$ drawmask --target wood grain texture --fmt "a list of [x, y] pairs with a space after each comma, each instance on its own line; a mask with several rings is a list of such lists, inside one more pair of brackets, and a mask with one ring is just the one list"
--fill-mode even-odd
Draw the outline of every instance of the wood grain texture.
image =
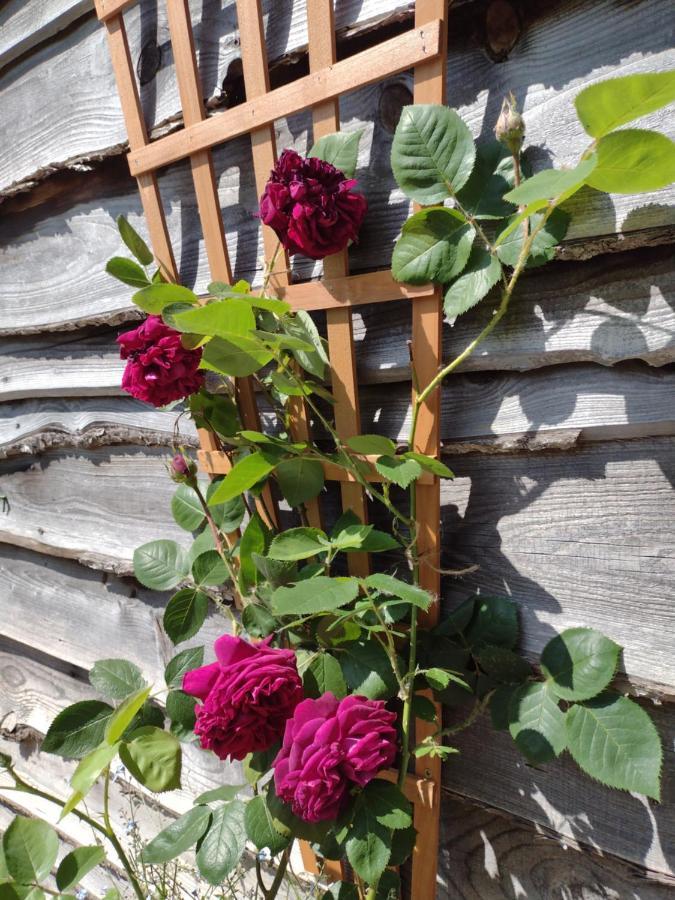
[[[672, 777], [665, 776], [663, 801], [660, 805], [629, 794], [611, 790], [583, 775], [567, 753], [545, 766], [534, 767], [527, 765], [507, 732], [495, 732], [485, 716], [452, 741], [460, 750], [444, 767], [444, 787], [454, 793], [530, 821], [544, 829], [587, 846], [600, 853], [607, 852], [652, 872], [671, 876], [675, 876], [675, 819], [672, 806], [675, 795]], [[661, 707], [648, 703], [647, 707], [662, 738], [664, 749], [664, 771], [672, 773], [675, 760], [675, 720], [672, 704]]]
[[43, 0], [38, 4], [28, 4], [21, 0], [8, 0], [0, 11], [0, 70], [15, 59], [37, 45], [51, 38], [82, 16], [91, 12], [91, 0]]
[[442, 823], [439, 867], [438, 900], [557, 900], [669, 900], [675, 883], [671, 877], [636, 869], [618, 858], [576, 847], [575, 842], [552, 837], [551, 832], [540, 825], [535, 827], [519, 819], [472, 806], [446, 793], [442, 802]]

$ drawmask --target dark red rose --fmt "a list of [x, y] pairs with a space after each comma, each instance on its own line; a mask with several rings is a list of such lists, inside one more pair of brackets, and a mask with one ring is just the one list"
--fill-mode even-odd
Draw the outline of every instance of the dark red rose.
[[303, 158], [296, 151], [285, 149], [271, 174], [260, 202], [260, 216], [263, 222], [273, 228], [286, 250], [291, 254], [300, 253], [313, 259], [322, 259], [345, 248], [350, 241], [355, 240], [367, 210], [367, 203], [363, 194], [353, 191], [356, 181], [348, 178], [331, 164], [314, 157]]
[[117, 340], [121, 347], [120, 356], [127, 361], [122, 380], [123, 390], [140, 400], [158, 407], [188, 396], [200, 389], [205, 375], [198, 369], [201, 358], [201, 349], [190, 350], [182, 346], [180, 333], [169, 327], [157, 316], [149, 316], [138, 328], [120, 335]]
[[268, 639], [258, 644], [252, 644], [237, 637], [224, 635], [215, 642], [217, 662], [186, 673], [183, 680], [183, 691], [203, 701], [196, 708], [195, 734], [199, 736], [202, 748], [211, 750], [221, 759], [228, 758], [242, 760], [248, 753], [268, 749], [281, 739], [287, 720], [303, 697], [302, 683], [297, 671], [296, 657], [294, 651], [270, 648]]

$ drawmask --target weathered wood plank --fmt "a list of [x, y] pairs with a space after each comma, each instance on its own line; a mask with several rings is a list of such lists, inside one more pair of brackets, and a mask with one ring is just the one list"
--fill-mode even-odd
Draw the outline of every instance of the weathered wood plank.
[[[675, 818], [672, 813], [675, 790], [672, 778], [665, 777], [663, 803], [656, 804], [626, 793], [610, 790], [580, 773], [568, 754], [545, 766], [534, 767], [527, 765], [507, 732], [495, 732], [485, 716], [452, 741], [460, 750], [444, 767], [444, 787], [461, 796], [505, 811], [602, 853], [608, 852], [652, 872], [675, 876]], [[675, 758], [675, 718], [672, 705], [660, 707], [649, 704], [648, 708], [662, 737], [664, 748], [664, 771], [671, 771]]]
[[[623, 669], [638, 683], [642, 678], [666, 686], [675, 684], [675, 643], [671, 597], [675, 583], [675, 457], [673, 438], [666, 438], [588, 445], [572, 451], [490, 457], [472, 454], [446, 459], [457, 475], [453, 482], [445, 482], [442, 490], [443, 568], [456, 570], [477, 564], [477, 572], [444, 580], [445, 605], [450, 607], [473, 592], [510, 595], [520, 606], [524, 650], [534, 660], [553, 633], [574, 625], [597, 627], [624, 645]], [[664, 689], [672, 696], [672, 686]]]
[[[584, 365], [545, 368], [525, 375], [488, 373], [457, 375], [445, 385], [442, 395], [441, 437], [448, 453], [467, 452], [472, 450], [541, 449], [570, 446], [578, 442], [675, 433], [675, 372], [668, 368], [655, 370], [636, 363], [613, 369]], [[0, 457], [38, 452], [59, 447], [89, 448], [117, 444], [172, 446], [175, 442], [194, 447], [197, 436], [190, 420], [176, 411], [160, 411], [124, 396], [111, 398], [43, 399], [0, 404]], [[410, 424], [410, 389], [407, 383], [365, 386], [360, 392], [363, 409], [362, 430], [384, 433], [406, 443]], [[272, 414], [262, 411], [266, 426], [273, 429], [278, 425]]]
[[450, 795], [443, 797], [439, 867], [438, 900], [533, 900], [540, 898], [582, 898], [586, 900], [604, 900], [626, 898], [633, 900], [669, 900], [675, 883], [670, 877], [638, 870], [618, 858], [575, 848], [572, 841], [551, 837], [549, 830], [511, 817], [475, 807]]
[[8, 0], [0, 10], [0, 69], [38, 44], [43, 42], [54, 36], [84, 15], [91, 12], [91, 0], [43, 0], [38, 4], [29, 4], [21, 0]]
[[[58, 169], [118, 152], [127, 139], [104, 33], [93, 13], [77, 28], [51, 42], [17, 64], [0, 77], [4, 121], [16, 122], [14, 148], [6, 135], [0, 136], [0, 191], [12, 190]], [[177, 119], [180, 109], [174, 62], [164, 5], [146, 1], [135, 5], [125, 15], [132, 57], [143, 74], [141, 96], [147, 123], [154, 128]], [[240, 57], [234, 4], [203, 4], [194, 0], [190, 3], [199, 55], [200, 71], [205, 98], [220, 98], [222, 84], [231, 63]], [[307, 43], [305, 4], [276, 4], [268, 0], [264, 5], [268, 51], [271, 62], [302, 49]], [[383, 13], [380, 0], [347, 0], [339, 5], [335, 23], [338, 31], [358, 32], [383, 20], [395, 20], [413, 5], [407, 0], [397, 0]], [[33, 109], [30, 128], [24, 114], [25, 109]], [[59, 117], [52, 115], [58, 107]]]
[[[571, 93], [596, 76], [586, 60], [613, 74], [675, 65], [667, 56], [667, 5], [661, 0], [643, 0], [638, 4], [614, 9], [609, 0], [598, 3], [576, 0], [530, 26], [522, 50], [514, 52], [508, 62], [496, 66], [460, 32], [450, 54], [449, 94], [470, 120], [475, 131], [487, 136], [502, 92], [510, 86], [530, 84], [527, 100], [532, 143], [543, 143], [558, 164], [572, 162], [583, 144], [581, 128], [571, 126]], [[121, 317], [129, 307], [129, 292], [102, 273], [104, 261], [121, 249], [113, 225], [114, 216], [124, 211], [136, 226], [140, 210], [135, 188], [130, 181], [121, 182], [118, 165], [108, 187], [99, 186], [94, 200], [71, 191], [48, 209], [5, 218], [0, 231], [4, 277], [0, 292], [0, 308], [7, 311], [0, 328], [17, 331]], [[388, 161], [391, 135], [388, 95], [394, 91], [399, 103], [407, 81], [401, 78], [347, 95], [341, 103], [342, 120], [347, 129], [363, 128], [359, 178], [371, 206], [360, 244], [352, 250], [352, 272], [383, 265], [409, 206], [394, 185]], [[238, 277], [259, 275], [260, 237], [255, 213], [257, 206], [248, 141], [235, 141], [214, 155], [228, 241]], [[586, 246], [586, 239], [594, 235], [603, 249], [606, 237], [621, 232], [624, 239], [673, 224], [670, 191], [640, 197], [587, 195], [583, 219], [573, 226], [569, 236], [573, 246], [583, 238], [583, 252], [596, 252]], [[175, 166], [161, 180], [163, 194], [169, 205], [169, 230], [181, 261], [182, 280], [203, 290], [209, 279], [205, 251], [198, 236], [196, 208], [187, 166]], [[50, 63], [60, 74], [40, 76], [40, 82], [72, 100], [81, 85], [96, 98], [97, 114], [88, 117], [88, 128], [109, 127], [109, 117], [101, 115], [100, 97], [113, 98], [112, 85], [101, 91], [77, 73], [71, 90], [64, 91], [64, 76], [70, 62], [83, 64], [69, 43]], [[277, 145], [307, 148], [310, 119], [306, 113], [278, 122]], [[608, 32], [604, 24], [611, 16], [614, 45], [609, 47], [609, 37], [600, 44], [605, 56], [583, 54], [588, 34]], [[11, 160], [29, 160], [49, 145], [48, 134], [38, 130], [34, 145], [21, 155], [12, 128]], [[669, 116], [661, 112], [647, 119], [645, 124], [668, 129]], [[14, 97], [14, 83], [3, 92], [9, 109], [22, 107]], [[59, 120], [58, 135], [81, 135], [87, 128], [63, 128]], [[96, 73], [108, 65], [104, 47], [98, 50]], [[158, 110], [163, 101], [159, 76], [150, 86], [158, 95]], [[78, 121], [85, 116], [87, 102], [77, 102]], [[41, 68], [36, 64], [25, 75], [37, 80]], [[297, 273], [308, 276], [314, 269], [303, 263]], [[39, 98], [53, 108], [44, 90]], [[68, 268], [61, 265], [64, 257], [72, 261]], [[168, 84], [167, 69], [159, 73]], [[223, 25], [213, 28], [213, 40]]]
[[[443, 487], [443, 567], [455, 570], [478, 564], [477, 573], [446, 580], [445, 597], [449, 604], [476, 590], [511, 594], [521, 605], [525, 650], [535, 658], [555, 629], [582, 624], [603, 629], [625, 647], [624, 668], [640, 689], [643, 682], [666, 686], [675, 683], [675, 632], [670, 601], [675, 569], [673, 440], [665, 438], [590, 445], [563, 453], [487, 456], [472, 454], [447, 458], [458, 477]], [[154, 537], [185, 538], [169, 520], [168, 505], [173, 488], [164, 471], [166, 455], [154, 448], [139, 453], [126, 447], [83, 452], [73, 456], [61, 452], [45, 453], [39, 462], [24, 457], [0, 465], [0, 491], [6, 494], [9, 508], [0, 521], [0, 539], [6, 543], [76, 559], [99, 568], [128, 573], [134, 547]], [[155, 527], [147, 530], [149, 510]]]

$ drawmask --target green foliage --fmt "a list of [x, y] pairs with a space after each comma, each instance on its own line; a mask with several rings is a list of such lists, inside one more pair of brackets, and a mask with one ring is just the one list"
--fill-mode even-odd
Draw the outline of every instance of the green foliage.
[[105, 735], [105, 730], [114, 710], [110, 705], [98, 700], [85, 700], [72, 705], [60, 712], [51, 723], [42, 743], [42, 751], [68, 758], [81, 759], [102, 742]]
[[92, 668], [89, 674], [89, 681], [95, 689], [104, 696], [114, 700], [122, 700], [130, 694], [142, 689], [145, 685], [145, 681], [140, 670], [135, 664], [123, 659], [98, 660]]
[[320, 379], [324, 379], [329, 362], [324, 343], [310, 315], [303, 310], [298, 310], [292, 318], [284, 319], [282, 324], [284, 332], [288, 335], [299, 339], [313, 348], [310, 352], [297, 348], [292, 350], [292, 355], [296, 362], [306, 371]]
[[204, 646], [185, 649], [172, 658], [167, 665], [165, 671], [165, 682], [168, 688], [173, 689], [179, 689], [182, 687], [183, 679], [186, 673], [200, 667], [203, 663], [204, 657]]
[[111, 745], [120, 740], [138, 712], [140, 711], [148, 697], [152, 686], [146, 686], [127, 697], [115, 711], [106, 725], [105, 736], [106, 742]]
[[[146, 285], [132, 296], [133, 303], [148, 314], [163, 314], [171, 306], [179, 304], [181, 309], [198, 302], [198, 299], [194, 293], [181, 285], [162, 283], [149, 284], [146, 279]], [[174, 328], [173, 321], [169, 323]]]
[[358, 155], [359, 142], [363, 131], [359, 131], [347, 133], [339, 132], [327, 135], [316, 141], [308, 153], [308, 157], [316, 157], [331, 164], [341, 171], [349, 178], [353, 177], [356, 167]]
[[558, 705], [557, 699], [546, 683], [531, 683], [519, 687], [512, 695], [509, 708], [509, 726], [511, 734], [520, 750], [532, 764], [547, 762], [559, 755], [566, 746], [565, 717]]
[[181, 749], [177, 738], [172, 734], [159, 728], [148, 726], [135, 731], [128, 742], [120, 746], [120, 758], [131, 774], [144, 786], [156, 793], [177, 789], [180, 785], [181, 767]]
[[194, 727], [196, 719], [195, 706], [195, 698], [178, 689], [169, 692], [166, 701], [166, 712], [171, 722], [170, 729], [172, 734], [182, 741], [191, 741], [194, 737]]
[[268, 531], [259, 514], [255, 512], [251, 517], [242, 535], [239, 550], [239, 563], [240, 567], [239, 578], [241, 588], [244, 593], [255, 585], [258, 579], [258, 571], [253, 558], [254, 554], [261, 556], [266, 548]]
[[349, 437], [346, 442], [347, 446], [357, 454], [370, 455], [393, 455], [396, 451], [396, 444], [390, 439], [382, 435], [376, 434], [365, 434]]
[[273, 353], [256, 337], [249, 335], [239, 335], [232, 333], [226, 335], [224, 333], [211, 339], [206, 345], [202, 353], [201, 367], [220, 374], [238, 377], [245, 377], [253, 374], [272, 359]]
[[637, 193], [657, 190], [667, 186], [675, 180], [675, 142], [664, 135], [657, 132], [637, 129], [627, 129], [606, 135], [599, 140], [597, 147], [598, 164], [586, 180], [590, 186], [602, 191], [617, 193]]
[[197, 805], [177, 819], [156, 835], [154, 839], [143, 849], [142, 860], [146, 865], [160, 865], [170, 861], [189, 849], [196, 844], [209, 826], [212, 816], [211, 810], [205, 805]]
[[591, 776], [604, 784], [617, 789], [636, 792], [660, 800], [660, 777], [662, 762], [662, 748], [658, 734], [648, 714], [635, 702], [618, 694], [607, 692], [594, 699], [570, 707], [564, 718], [566, 740], [570, 753], [580, 767]]
[[476, 152], [471, 133], [466, 125], [455, 111], [442, 106], [432, 105], [404, 106], [393, 140], [391, 156], [392, 169], [398, 185], [409, 198], [423, 205], [441, 203], [458, 191], [466, 184], [473, 168]]
[[106, 265], [106, 272], [115, 278], [128, 286], [143, 288], [150, 284], [149, 280], [144, 270], [135, 261], [122, 257], [112, 257]]
[[168, 590], [174, 587], [188, 575], [190, 567], [186, 551], [172, 540], [162, 539], [146, 543], [134, 551], [133, 558], [134, 575], [141, 584], [155, 590]]
[[241, 299], [230, 299], [228, 300], [214, 301], [179, 313], [174, 316], [174, 327], [183, 332], [207, 336], [220, 336], [233, 341], [236, 335], [246, 335], [255, 328], [255, 318], [252, 305]]
[[420, 210], [404, 223], [401, 236], [395, 245], [392, 257], [392, 274], [396, 280], [413, 284], [423, 284], [432, 281], [440, 283], [448, 282], [460, 274], [468, 260], [475, 235], [473, 228], [459, 212], [446, 207], [438, 207]]
[[584, 184], [588, 181], [598, 163], [598, 159], [594, 153], [580, 162], [575, 168], [562, 170], [550, 169], [544, 170], [529, 178], [505, 195], [505, 199], [519, 206], [525, 206], [539, 200], [551, 200], [570, 196]]
[[375, 463], [375, 468], [382, 477], [394, 483], [403, 488], [407, 488], [410, 484], [420, 476], [422, 472], [422, 466], [413, 458], [407, 458], [399, 456], [381, 456]]
[[293, 615], [300, 616], [328, 612], [345, 606], [356, 598], [359, 588], [359, 582], [354, 578], [331, 578], [324, 576], [319, 576], [306, 581], [302, 581], [288, 587], [283, 586], [276, 589], [272, 597], [272, 611], [277, 615]]
[[518, 631], [517, 609], [515, 603], [506, 597], [480, 597], [473, 598], [473, 604], [471, 608], [471, 617], [466, 625], [462, 625], [460, 629], [465, 635], [471, 645], [489, 644], [512, 649], [517, 641]]
[[371, 589], [397, 597], [414, 606], [424, 610], [428, 609], [432, 602], [433, 598], [428, 592], [414, 585], [409, 584], [389, 575], [382, 573], [377, 573], [367, 577], [364, 583]]
[[575, 628], [566, 630], [548, 642], [542, 653], [541, 660], [542, 671], [548, 678], [551, 690], [559, 697], [572, 701], [586, 700], [595, 696], [605, 689], [612, 679], [615, 673], [621, 648], [615, 643], [596, 630], [585, 628]]
[[389, 863], [392, 837], [390, 829], [379, 822], [375, 810], [364, 800], [368, 785], [363, 793], [357, 798], [354, 816], [345, 845], [347, 859], [357, 874], [368, 883], [376, 883]]
[[338, 699], [347, 695], [347, 689], [340, 665], [336, 658], [324, 650], [311, 653], [307, 653], [303, 659], [299, 657], [298, 670], [302, 678], [305, 697], [317, 698], [326, 692], [332, 692]]
[[211, 586], [218, 586], [224, 584], [229, 578], [229, 574], [228, 569], [223, 559], [218, 551], [214, 550], [209, 550], [197, 556], [194, 560], [191, 571], [192, 577], [196, 585], [201, 588]]
[[297, 507], [316, 497], [322, 491], [324, 484], [324, 470], [320, 461], [301, 457], [295, 457], [278, 464], [275, 473], [281, 492], [291, 507]]
[[444, 308], [446, 315], [450, 318], [461, 314], [474, 306], [483, 299], [501, 278], [502, 270], [499, 259], [477, 243], [472, 249], [466, 266], [462, 275], [451, 283], [445, 294]]
[[248, 839], [260, 850], [268, 848], [273, 855], [285, 849], [290, 844], [290, 836], [279, 832], [275, 827], [273, 818], [269, 810], [264, 796], [260, 795], [252, 798], [246, 805], [245, 812], [245, 826]]
[[464, 211], [477, 219], [493, 220], [509, 216], [513, 211], [513, 206], [503, 198], [513, 185], [513, 160], [504, 146], [495, 140], [486, 144], [476, 145], [476, 157], [474, 167], [468, 180], [462, 189], [457, 192], [457, 200]]
[[194, 532], [200, 528], [204, 521], [204, 513], [197, 494], [195, 490], [186, 484], [179, 484], [172, 498], [171, 505], [171, 511], [174, 519], [179, 526], [189, 532]]
[[201, 874], [210, 885], [220, 885], [229, 873], [237, 864], [245, 848], [246, 834], [244, 821], [245, 807], [243, 802], [236, 800], [214, 809], [207, 831], [200, 840], [196, 856], [197, 866]]
[[193, 588], [185, 588], [176, 593], [169, 601], [165, 610], [163, 620], [163, 627], [169, 637], [174, 644], [180, 643], [194, 636], [204, 624], [208, 610], [208, 597], [200, 590]]
[[233, 467], [214, 491], [209, 500], [209, 507], [216, 506], [237, 497], [250, 489], [257, 483], [266, 477], [275, 467], [275, 463], [268, 460], [262, 452], [258, 451], [239, 458]]
[[[530, 234], [539, 229], [531, 247], [528, 257], [528, 267], [540, 266], [551, 260], [555, 252], [555, 248], [565, 236], [569, 223], [569, 215], [561, 209], [555, 209], [541, 228], [543, 213], [534, 213], [528, 218]], [[509, 235], [500, 241], [501, 235], [497, 240], [497, 254], [502, 263], [512, 267], [516, 265], [524, 245], [525, 239], [523, 229], [519, 227], [511, 230], [508, 224], [504, 232], [509, 231]]]
[[59, 844], [57, 832], [49, 825], [39, 820], [16, 816], [7, 828], [2, 839], [2, 847], [5, 862], [9, 875], [21, 884], [43, 881], [49, 874], [56, 860]]
[[116, 220], [117, 227], [124, 243], [136, 258], [141, 265], [146, 266], [153, 264], [153, 255], [145, 242], [129, 223], [124, 215], [119, 215]]
[[362, 695], [370, 699], [389, 699], [397, 694], [398, 686], [388, 657], [381, 645], [371, 640], [362, 640], [347, 643], [341, 646], [339, 658], [344, 678], [351, 692]]
[[597, 139], [621, 126], [661, 108], [675, 100], [675, 69], [667, 72], [638, 74], [604, 80], [586, 87], [575, 97], [575, 104], [578, 116], [586, 132]]
[[329, 549], [330, 545], [324, 532], [317, 528], [303, 527], [298, 527], [283, 532], [274, 537], [268, 551], [268, 558], [285, 561], [296, 561], [310, 558]]
[[64, 856], [59, 865], [56, 874], [56, 884], [60, 891], [66, 891], [78, 884], [86, 875], [105, 860], [105, 851], [100, 845], [78, 847]]
[[409, 828], [412, 824], [412, 805], [405, 797], [397, 786], [390, 782], [379, 779], [373, 779], [365, 788], [358, 801], [361, 806], [368, 806], [373, 816], [378, 823], [390, 829], [396, 830]]

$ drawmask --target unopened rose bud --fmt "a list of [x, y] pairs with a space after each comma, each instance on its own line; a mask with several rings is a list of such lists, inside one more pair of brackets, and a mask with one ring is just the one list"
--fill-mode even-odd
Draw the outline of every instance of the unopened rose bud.
[[517, 107], [515, 96], [511, 92], [503, 101], [502, 108], [494, 130], [497, 140], [506, 146], [514, 157], [518, 155], [522, 147], [525, 135], [525, 122]]
[[181, 453], [177, 453], [173, 458], [170, 465], [170, 473], [173, 480], [177, 482], [183, 482], [188, 480], [195, 474], [196, 470], [195, 464]]

